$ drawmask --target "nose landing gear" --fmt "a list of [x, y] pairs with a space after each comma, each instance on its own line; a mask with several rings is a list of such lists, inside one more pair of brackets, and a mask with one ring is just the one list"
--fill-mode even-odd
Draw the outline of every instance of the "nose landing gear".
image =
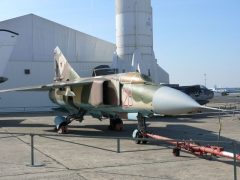
[[138, 129], [135, 129], [133, 132], [132, 137], [137, 139], [135, 140], [136, 144], [146, 144], [147, 142], [146, 138], [148, 137], [146, 136], [145, 135], [147, 131], [146, 130], [146, 117], [145, 117], [140, 113], [139, 112], [137, 116], [138, 124]]

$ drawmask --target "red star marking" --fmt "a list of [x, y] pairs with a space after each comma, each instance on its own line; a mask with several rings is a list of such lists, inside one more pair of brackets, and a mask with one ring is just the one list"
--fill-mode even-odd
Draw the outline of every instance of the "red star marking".
[[123, 106], [127, 107], [132, 106], [133, 106], [132, 91], [128, 89], [124, 88], [123, 91], [124, 92], [126, 96], [123, 102]]

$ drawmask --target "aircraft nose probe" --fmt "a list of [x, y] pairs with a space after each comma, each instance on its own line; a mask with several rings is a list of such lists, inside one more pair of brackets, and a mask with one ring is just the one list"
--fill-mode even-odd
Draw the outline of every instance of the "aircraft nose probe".
[[182, 92], [169, 87], [163, 86], [164, 87], [160, 87], [155, 93], [153, 97], [153, 109], [154, 113], [159, 114], [170, 115], [174, 115], [188, 113], [201, 108], [201, 105], [199, 104], [189, 96]]

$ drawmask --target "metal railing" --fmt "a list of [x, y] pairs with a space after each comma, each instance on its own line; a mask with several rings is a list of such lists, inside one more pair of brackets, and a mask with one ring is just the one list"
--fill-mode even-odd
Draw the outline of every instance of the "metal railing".
[[[30, 136], [31, 158], [31, 162], [30, 166], [35, 167], [43, 166], [43, 164], [35, 164], [34, 145], [34, 138], [35, 136], [44, 137], [75, 137], [84, 138], [103, 139], [109, 139], [116, 140], [116, 153], [121, 153], [121, 140], [130, 140], [134, 141], [138, 140], [150, 142], [161, 142], [165, 143], [173, 141], [181, 142], [184, 141], [179, 139], [171, 140], [160, 140], [148, 138], [140, 138], [124, 137], [120, 137], [92, 136], [79, 135], [61, 134], [48, 134], [28, 133], [18, 133], [4, 132], [0, 132], [0, 134], [11, 135], [27, 136], [26, 135]], [[234, 180], [237, 180], [237, 160], [236, 156], [237, 154], [236, 149], [237, 145], [240, 145], [240, 142], [234, 141], [216, 141], [196, 140], [184, 140], [186, 142], [192, 143], [193, 141], [196, 143], [221, 143], [228, 144], [232, 146], [233, 153], [234, 155], [233, 162], [233, 166]], [[55, 139], [55, 140], [64, 141], [64, 140], [59, 139]], [[188, 152], [183, 149], [182, 151], [186, 152]], [[13, 136], [9, 136], [10, 139]]]

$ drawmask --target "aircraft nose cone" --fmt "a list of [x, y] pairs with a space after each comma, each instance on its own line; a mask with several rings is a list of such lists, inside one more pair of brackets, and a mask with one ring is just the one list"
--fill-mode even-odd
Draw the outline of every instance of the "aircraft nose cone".
[[163, 86], [165, 87], [160, 87], [155, 93], [153, 97], [153, 109], [154, 113], [158, 114], [171, 115], [183, 114], [191, 112], [200, 108], [201, 106], [194, 100], [191, 97], [180, 91], [169, 87], [167, 87]]

